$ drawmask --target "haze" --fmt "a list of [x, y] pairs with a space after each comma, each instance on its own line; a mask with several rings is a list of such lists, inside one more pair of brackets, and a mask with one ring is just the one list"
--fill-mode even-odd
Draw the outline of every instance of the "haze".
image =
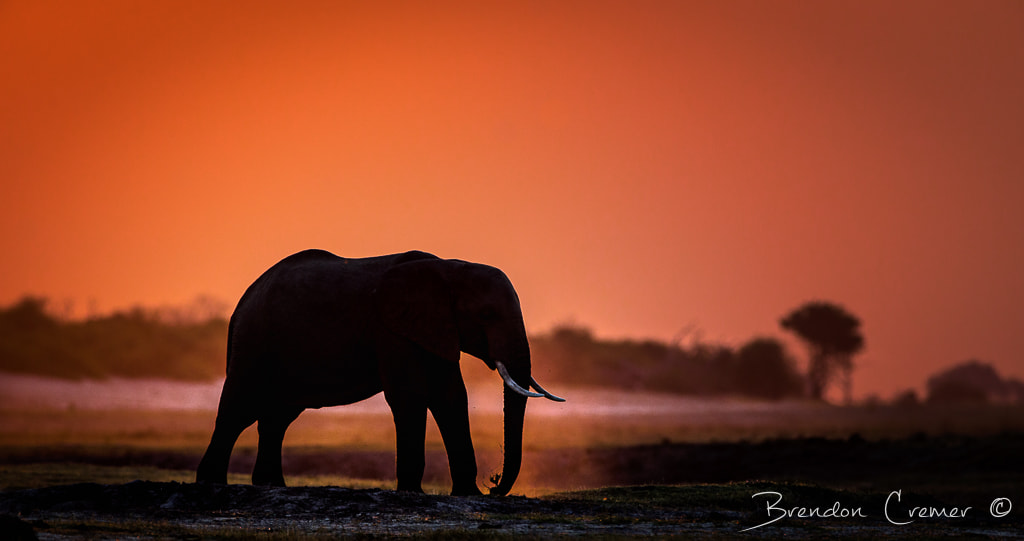
[[1024, 286], [1024, 100], [1024, 4], [1017, 2], [429, 2], [47, 2], [8, 0], [0, 5], [0, 302], [7, 304], [27, 293], [77, 301], [78, 310], [184, 303], [201, 292], [234, 303], [254, 277], [283, 256], [313, 246], [352, 258], [413, 249], [500, 266], [516, 283], [531, 332], [571, 319], [603, 336], [673, 339], [682, 328], [696, 323], [703, 340], [739, 344], [756, 335], [779, 335], [778, 318], [808, 299], [837, 302], [862, 319], [868, 349], [856, 359], [854, 394], [888, 394], [922, 384], [929, 374], [971, 357], [991, 362], [1006, 376], [1024, 377]]

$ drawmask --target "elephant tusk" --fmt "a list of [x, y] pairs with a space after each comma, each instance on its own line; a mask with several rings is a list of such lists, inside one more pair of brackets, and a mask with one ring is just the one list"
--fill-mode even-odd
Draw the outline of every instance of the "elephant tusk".
[[529, 391], [518, 384], [512, 379], [503, 363], [499, 362], [495, 362], [496, 368], [507, 386], [512, 390], [521, 395], [529, 397], [544, 397], [545, 395]]
[[543, 396], [550, 400], [558, 402], [565, 402], [565, 399], [554, 395], [544, 389], [537, 383], [535, 379], [531, 377], [531, 387], [537, 391], [543, 394]]

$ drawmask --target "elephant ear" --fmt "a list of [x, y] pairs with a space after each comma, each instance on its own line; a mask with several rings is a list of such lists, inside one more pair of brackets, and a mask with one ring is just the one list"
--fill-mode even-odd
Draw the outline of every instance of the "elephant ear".
[[457, 363], [460, 357], [460, 347], [455, 316], [455, 301], [449, 281], [443, 270], [442, 261], [428, 260], [400, 264], [386, 271], [376, 292], [376, 306], [382, 324], [389, 330], [410, 340], [436, 355]]

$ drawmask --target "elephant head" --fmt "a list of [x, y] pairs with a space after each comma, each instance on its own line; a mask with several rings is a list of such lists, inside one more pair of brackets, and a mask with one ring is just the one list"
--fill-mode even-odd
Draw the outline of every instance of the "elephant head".
[[491, 494], [507, 495], [516, 480], [521, 466], [523, 425], [527, 397], [544, 397], [556, 401], [565, 401], [545, 391], [532, 377], [530, 351], [519, 299], [510, 281], [502, 271], [490, 266], [456, 260], [419, 260], [398, 265], [386, 272], [377, 291], [378, 307], [385, 326], [447, 362], [458, 363], [461, 351], [475, 356], [499, 373], [504, 382], [504, 460], [502, 473], [494, 478], [496, 485], [490, 489]]

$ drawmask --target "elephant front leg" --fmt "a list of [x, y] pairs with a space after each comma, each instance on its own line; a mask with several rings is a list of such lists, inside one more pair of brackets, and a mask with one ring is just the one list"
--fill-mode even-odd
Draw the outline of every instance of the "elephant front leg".
[[421, 406], [392, 404], [392, 408], [396, 430], [396, 466], [397, 490], [422, 493], [422, 482], [425, 466], [425, 450], [426, 406]]
[[431, 405], [430, 409], [441, 433], [448, 459], [452, 481], [452, 495], [457, 496], [482, 495], [476, 483], [478, 470], [471, 435], [468, 413], [468, 405], [465, 388], [461, 380], [447, 388], [443, 399]]

